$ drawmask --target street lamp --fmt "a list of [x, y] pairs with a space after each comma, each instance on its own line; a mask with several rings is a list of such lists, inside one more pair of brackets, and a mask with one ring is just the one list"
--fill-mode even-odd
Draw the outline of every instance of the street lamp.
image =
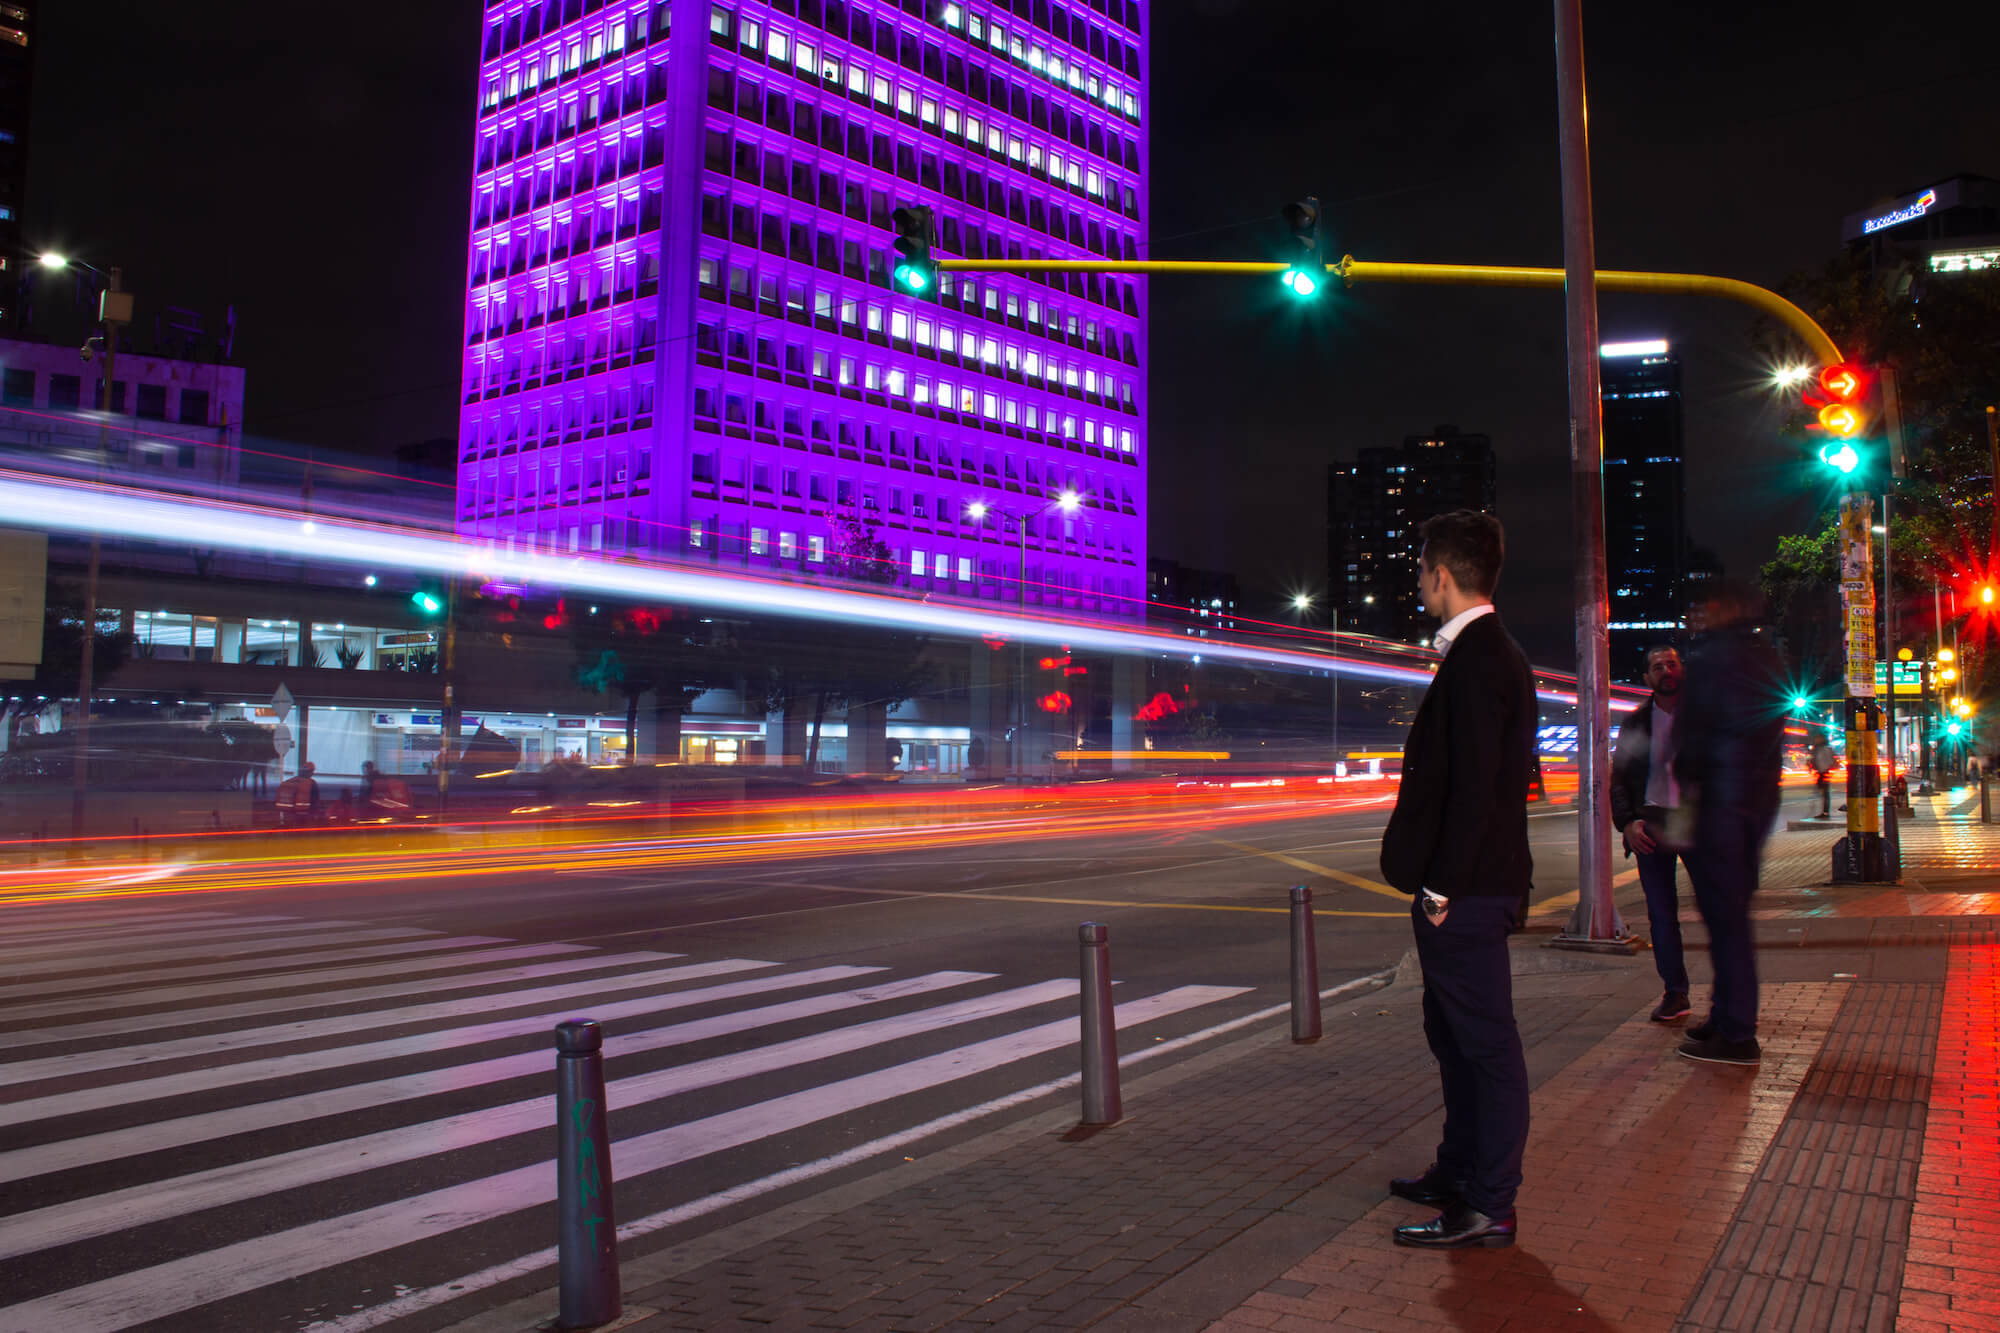
[[[966, 506], [965, 514], [976, 521], [982, 521], [990, 515], [1016, 523], [1019, 540], [1019, 577], [1017, 583], [1017, 605], [1025, 616], [1026, 556], [1027, 529], [1030, 521], [1056, 508], [1067, 515], [1081, 508], [1081, 500], [1075, 491], [1066, 489], [1037, 509], [1016, 511], [982, 501], [973, 501]], [[1017, 773], [1024, 780], [1027, 766], [1021, 759], [1021, 746], [1025, 737], [1026, 723], [1025, 695], [1026, 689], [1026, 660], [1025, 635], [1017, 632], [1018, 674], [1015, 696], [1014, 760]]]
[[[1330, 663], [1331, 702], [1330, 742], [1334, 776], [1338, 778], [1340, 769], [1338, 733], [1339, 683], [1337, 663]], [[1331, 651], [1337, 658], [1338, 646], [1338, 605], [1329, 605]], [[1313, 599], [1308, 593], [1295, 593], [1292, 599], [1293, 609], [1301, 614], [1301, 620], [1313, 605]]]
[[[73, 757], [71, 855], [80, 855], [88, 774], [91, 702], [94, 685], [94, 658], [101, 543], [99, 534], [93, 529], [88, 560], [85, 615], [83, 621], [78, 686], [78, 714]], [[105, 271], [50, 250], [37, 257], [41, 266], [50, 269], [81, 268], [105, 278], [106, 285], [99, 295], [99, 315], [104, 362], [99, 405], [107, 420], [100, 423], [100, 449], [107, 445], [108, 419], [111, 410], [118, 329], [132, 320], [133, 296], [122, 290], [120, 269]], [[86, 363], [92, 355], [88, 341], [82, 350]]]

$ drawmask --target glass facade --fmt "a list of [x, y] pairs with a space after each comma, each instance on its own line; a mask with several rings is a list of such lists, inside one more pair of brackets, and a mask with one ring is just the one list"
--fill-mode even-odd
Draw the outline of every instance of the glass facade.
[[1603, 410], [1604, 482], [1611, 667], [1614, 679], [1643, 680], [1646, 649], [1657, 644], [1674, 642], [1685, 621], [1685, 587], [1688, 570], [1680, 362], [1662, 343], [1657, 351], [1636, 355], [1605, 355], [1600, 362]]
[[877, 524], [896, 586], [913, 593], [1138, 617], [1144, 602], [1145, 292], [1139, 279], [1114, 275], [945, 275], [931, 301], [889, 289], [890, 212], [909, 203], [934, 209], [940, 257], [1139, 258], [1144, 228], [1144, 86], [1139, 5], [1122, 0], [1007, 5], [499, 0], [487, 9], [473, 188], [457, 520], [461, 532], [546, 550], [637, 554], [812, 578], [832, 567], [842, 515]]

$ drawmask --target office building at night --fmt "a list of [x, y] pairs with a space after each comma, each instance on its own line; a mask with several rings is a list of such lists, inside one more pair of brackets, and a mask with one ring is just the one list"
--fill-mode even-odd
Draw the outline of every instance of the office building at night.
[[1683, 412], [1680, 362], [1665, 341], [1606, 343], [1601, 347], [1601, 391], [1603, 408], [1604, 488], [1611, 670], [1614, 679], [1634, 681], [1643, 678], [1645, 649], [1657, 643], [1675, 641], [1684, 626], [1688, 567], [1683, 450]]
[[935, 210], [937, 257], [1136, 257], [1145, 227], [1142, 7], [1132, 0], [1036, 5], [1032, 21], [998, 5], [815, 0], [786, 5], [494, 0], [484, 27], [472, 197], [456, 523], [462, 533], [550, 551], [642, 555], [808, 579], [841, 565], [842, 514], [875, 524], [894, 561], [894, 586], [915, 594], [1139, 618], [1146, 589], [1145, 290], [1130, 276], [942, 275], [930, 300], [890, 290], [891, 211], [914, 204]]
[[1400, 446], [1362, 449], [1356, 462], [1331, 466], [1329, 473], [1329, 584], [1341, 629], [1410, 642], [1429, 642], [1436, 622], [1423, 613], [1417, 586], [1421, 522], [1437, 514], [1459, 508], [1491, 510], [1496, 502], [1496, 461], [1490, 439], [1482, 434], [1464, 434], [1454, 425], [1440, 425], [1427, 435], [1407, 436]]
[[1872, 268], [1892, 275], [1892, 290], [1907, 296], [1928, 277], [1949, 277], [2000, 269], [2000, 179], [1961, 174], [1874, 204], [1843, 219], [1842, 237], [1852, 252], [1867, 256]]

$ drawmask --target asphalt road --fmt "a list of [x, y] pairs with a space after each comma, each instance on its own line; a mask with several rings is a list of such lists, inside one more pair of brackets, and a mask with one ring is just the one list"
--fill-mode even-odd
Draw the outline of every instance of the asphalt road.
[[[430, 1328], [553, 1282], [554, 1185], [549, 1027], [562, 1017], [597, 1016], [605, 1031], [617, 1212], [627, 1253], [677, 1243], [1074, 1099], [1075, 1045], [1077, 923], [1108, 923], [1123, 1055], [1173, 1061], [1256, 1025], [1284, 1025], [1289, 885], [1314, 887], [1323, 987], [1394, 967], [1409, 942], [1405, 899], [1375, 882], [1380, 807], [1245, 823], [1149, 827], [1082, 838], [1009, 833], [949, 845], [815, 848], [748, 864], [647, 866], [645, 856], [450, 877], [423, 874], [0, 909], [0, 1182], [0, 1330]], [[1560, 811], [1534, 819], [1539, 897], [1574, 889], [1573, 819]]]

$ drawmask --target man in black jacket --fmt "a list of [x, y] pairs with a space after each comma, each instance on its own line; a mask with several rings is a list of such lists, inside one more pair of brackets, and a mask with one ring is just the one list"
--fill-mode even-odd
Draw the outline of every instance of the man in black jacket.
[[1427, 610], [1444, 622], [1435, 642], [1444, 656], [1407, 736], [1397, 803], [1384, 834], [1380, 863], [1387, 882], [1413, 896], [1413, 926], [1424, 982], [1423, 1008], [1427, 1040], [1440, 1066], [1445, 1118], [1435, 1162], [1421, 1175], [1390, 1182], [1392, 1193], [1443, 1209], [1428, 1222], [1396, 1228], [1395, 1243], [1430, 1248], [1512, 1245], [1529, 1114], [1529, 1089], [1513, 1005], [1507, 936], [1519, 919], [1531, 877], [1526, 805], [1538, 716], [1532, 673], [1520, 648], [1502, 626], [1491, 601], [1504, 556], [1504, 534], [1497, 518], [1461, 509], [1430, 519], [1422, 527], [1421, 591]]
[[1663, 1000], [1650, 1016], [1654, 1022], [1672, 1022], [1689, 1015], [1689, 982], [1684, 959], [1675, 876], [1678, 851], [1661, 843], [1669, 814], [1681, 802], [1672, 771], [1674, 726], [1684, 673], [1678, 649], [1665, 644], [1648, 650], [1646, 680], [1653, 692], [1650, 699], [1623, 720], [1613, 757], [1610, 795], [1613, 824], [1622, 834], [1627, 852], [1635, 859], [1647, 906], [1654, 962], [1664, 988]]
[[1686, 858], [1697, 905], [1709, 933], [1715, 992], [1709, 1019], [1690, 1030], [1678, 1052], [1694, 1061], [1755, 1066], [1762, 1057], [1756, 1035], [1759, 996], [1749, 904], [1758, 883], [1761, 853], [1779, 807], [1783, 733], [1788, 697], [1777, 656], [1755, 624], [1760, 599], [1751, 587], [1723, 579], [1689, 619], [1704, 635], [1690, 655], [1678, 722], [1674, 770], [1684, 801], [1694, 806], [1693, 841]]

